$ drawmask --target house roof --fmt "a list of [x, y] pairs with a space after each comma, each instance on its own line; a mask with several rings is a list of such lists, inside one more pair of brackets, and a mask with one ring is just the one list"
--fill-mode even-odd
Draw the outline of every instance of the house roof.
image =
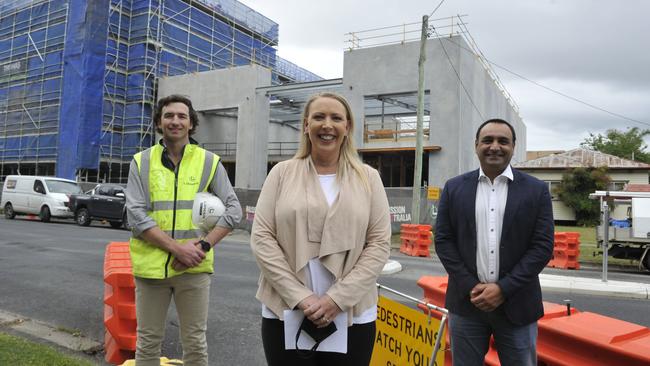
[[631, 192], [650, 192], [650, 184], [627, 184], [624, 189], [624, 191]]
[[513, 164], [513, 167], [521, 169], [553, 169], [576, 168], [581, 167], [585, 168], [606, 166], [610, 169], [639, 169], [650, 170], [650, 164], [640, 162], [621, 158], [616, 156], [596, 151], [583, 148], [579, 148], [560, 153], [554, 154], [526, 161]]
[[563, 153], [566, 151], [564, 150], [544, 150], [532, 151], [528, 150], [530, 151], [526, 151], [526, 160], [531, 160], [547, 156], [553, 154], [558, 154]]

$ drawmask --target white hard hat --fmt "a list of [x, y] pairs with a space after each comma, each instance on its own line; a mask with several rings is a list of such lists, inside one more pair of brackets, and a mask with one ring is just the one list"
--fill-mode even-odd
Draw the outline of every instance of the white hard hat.
[[210, 193], [205, 192], [201, 192], [196, 195], [193, 205], [192, 212], [192, 222], [198, 229], [204, 233], [207, 233], [213, 229], [219, 219], [225, 213], [225, 207], [221, 200], [216, 196]]

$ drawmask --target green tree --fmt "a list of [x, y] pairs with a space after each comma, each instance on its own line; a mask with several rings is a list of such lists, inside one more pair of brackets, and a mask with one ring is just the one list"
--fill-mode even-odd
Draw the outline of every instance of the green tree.
[[589, 199], [589, 194], [597, 190], [606, 190], [610, 180], [605, 166], [599, 168], [575, 168], [563, 174], [562, 180], [553, 193], [558, 195], [559, 197], [566, 205], [574, 210], [577, 224], [583, 226], [591, 226], [596, 225], [599, 221], [600, 209], [598, 200]]
[[644, 141], [644, 137], [650, 135], [650, 130], [646, 129], [641, 130], [636, 127], [629, 128], [625, 131], [621, 131], [614, 129], [607, 130], [605, 135], [599, 134], [595, 135], [592, 133], [580, 145], [587, 148], [627, 159], [650, 163], [650, 154], [646, 151], [647, 145]]

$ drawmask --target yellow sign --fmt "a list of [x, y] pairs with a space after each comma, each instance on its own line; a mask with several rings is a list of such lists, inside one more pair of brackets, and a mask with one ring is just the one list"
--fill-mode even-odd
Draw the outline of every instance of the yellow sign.
[[[370, 365], [375, 366], [400, 366], [404, 365], [429, 366], [440, 323], [440, 320], [433, 317], [430, 318], [422, 312], [418, 311], [380, 295], [377, 307], [377, 330], [373, 353]], [[445, 338], [443, 337], [434, 365], [443, 366], [444, 360]]]
[[428, 187], [427, 192], [427, 199], [430, 200], [438, 200], [440, 197], [440, 188], [438, 187]]

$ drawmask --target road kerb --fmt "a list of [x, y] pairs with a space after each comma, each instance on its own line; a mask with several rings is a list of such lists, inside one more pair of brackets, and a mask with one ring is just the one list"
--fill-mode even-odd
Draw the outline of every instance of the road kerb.
[[44, 322], [27, 318], [20, 315], [0, 310], [0, 329], [5, 328], [37, 338], [47, 341], [70, 350], [90, 354], [103, 350], [103, 345], [82, 335], [71, 333]]

